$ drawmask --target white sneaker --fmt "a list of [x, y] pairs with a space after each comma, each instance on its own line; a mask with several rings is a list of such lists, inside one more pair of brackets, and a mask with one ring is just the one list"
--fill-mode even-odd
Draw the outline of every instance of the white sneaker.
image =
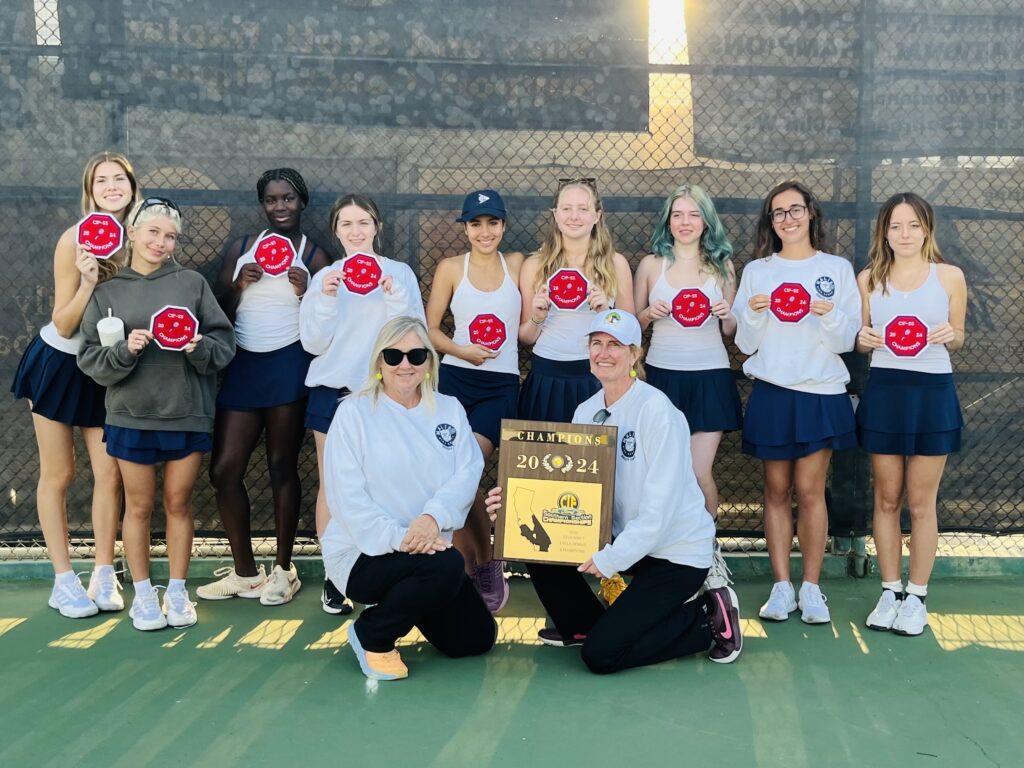
[[895, 592], [889, 589], [883, 589], [875, 608], [867, 617], [866, 626], [871, 629], [879, 631], [888, 631], [892, 628], [901, 604], [901, 599]]
[[133, 625], [137, 630], [148, 631], [163, 629], [167, 626], [167, 620], [160, 606], [156, 587], [152, 587], [148, 590], [137, 591], [128, 614], [133, 621]]
[[197, 614], [195, 608], [195, 603], [190, 600], [187, 588], [173, 589], [168, 588], [164, 595], [163, 602], [163, 612], [166, 616], [166, 624], [173, 628], [183, 628], [191, 626], [197, 623]]
[[798, 605], [801, 611], [801, 620], [807, 624], [826, 624], [831, 622], [829, 609], [826, 604], [827, 600], [818, 585], [805, 582], [800, 589]]
[[797, 609], [797, 604], [793, 587], [791, 583], [787, 581], [774, 583], [768, 600], [760, 607], [759, 614], [760, 618], [776, 621], [784, 621], [789, 618], [789, 614]]
[[225, 600], [233, 597], [250, 598], [258, 598], [267, 580], [264, 566], [260, 563], [256, 576], [238, 576], [232, 567], [223, 567], [214, 571], [214, 576], [224, 577], [219, 580], [209, 584], [205, 584], [197, 588], [197, 597], [206, 600]]
[[928, 618], [926, 606], [917, 595], [905, 594], [891, 628], [894, 633], [907, 636], [916, 636], [922, 634], [924, 627], [928, 625]]
[[713, 561], [703, 586], [703, 591], [709, 591], [717, 589], [722, 589], [732, 584], [731, 573], [721, 553], [717, 538], [714, 542]]
[[96, 615], [99, 610], [82, 585], [77, 573], [71, 581], [59, 583], [55, 581], [48, 603], [49, 607], [57, 609], [61, 615], [70, 618], [83, 618]]
[[260, 602], [264, 605], [280, 605], [291, 601], [301, 587], [301, 582], [298, 578], [294, 563], [292, 563], [287, 571], [279, 566], [275, 565], [260, 594]]
[[91, 573], [87, 593], [100, 611], [122, 611], [125, 606], [123, 598], [120, 594], [122, 587], [112, 566], [99, 566]]

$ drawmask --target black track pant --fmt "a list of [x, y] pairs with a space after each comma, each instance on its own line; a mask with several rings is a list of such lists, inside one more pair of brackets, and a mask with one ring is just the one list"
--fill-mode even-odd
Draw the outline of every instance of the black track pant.
[[657, 558], [645, 557], [626, 572], [633, 576], [628, 587], [609, 609], [605, 610], [584, 577], [574, 567], [530, 564], [529, 571], [538, 596], [563, 638], [585, 634], [581, 657], [591, 671], [601, 674], [652, 664], [705, 651], [711, 646], [712, 638], [704, 600], [700, 598], [685, 602], [699, 590], [707, 575], [707, 570], [676, 564]]
[[397, 640], [416, 627], [432, 645], [447, 656], [458, 657], [482, 654], [493, 648], [497, 632], [495, 621], [464, 571], [464, 562], [460, 553], [453, 548], [431, 555], [415, 555], [398, 552], [377, 556], [361, 555], [353, 567], [348, 581], [347, 594], [352, 600], [372, 606], [364, 609], [354, 624], [362, 646], [368, 651], [385, 652], [393, 649]]

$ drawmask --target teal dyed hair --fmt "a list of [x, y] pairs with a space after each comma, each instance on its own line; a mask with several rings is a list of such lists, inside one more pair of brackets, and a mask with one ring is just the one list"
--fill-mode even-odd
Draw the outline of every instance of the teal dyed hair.
[[676, 259], [673, 249], [674, 241], [670, 228], [669, 221], [674, 202], [682, 197], [692, 199], [700, 214], [704, 227], [699, 243], [699, 248], [702, 260], [719, 274], [724, 281], [729, 279], [727, 263], [732, 257], [734, 251], [715, 208], [713, 200], [701, 186], [684, 184], [676, 188], [665, 201], [655, 225], [652, 240], [652, 249], [655, 254], [665, 258], [671, 263]]

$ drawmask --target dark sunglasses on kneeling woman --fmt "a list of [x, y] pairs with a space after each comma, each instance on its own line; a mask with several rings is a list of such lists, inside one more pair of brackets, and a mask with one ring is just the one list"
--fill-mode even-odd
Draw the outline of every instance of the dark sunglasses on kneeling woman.
[[381, 353], [384, 361], [387, 365], [394, 367], [401, 364], [403, 358], [407, 358], [410, 364], [414, 366], [419, 366], [424, 364], [427, 360], [429, 356], [429, 351], [425, 348], [420, 347], [405, 351], [394, 348], [384, 348]]

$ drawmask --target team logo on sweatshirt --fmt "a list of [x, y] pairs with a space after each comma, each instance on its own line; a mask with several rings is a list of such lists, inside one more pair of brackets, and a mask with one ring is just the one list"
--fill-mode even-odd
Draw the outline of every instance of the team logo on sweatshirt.
[[636, 440], [635, 431], [628, 431], [623, 437], [621, 441], [621, 453], [623, 458], [632, 460], [635, 456], [636, 450]]
[[825, 276], [819, 276], [815, 282], [815, 291], [823, 298], [828, 299], [833, 297], [835, 293], [835, 284], [831, 277]]
[[452, 448], [456, 438], [457, 432], [455, 427], [447, 423], [442, 423], [437, 426], [435, 430], [435, 435], [438, 441], [446, 448]]

